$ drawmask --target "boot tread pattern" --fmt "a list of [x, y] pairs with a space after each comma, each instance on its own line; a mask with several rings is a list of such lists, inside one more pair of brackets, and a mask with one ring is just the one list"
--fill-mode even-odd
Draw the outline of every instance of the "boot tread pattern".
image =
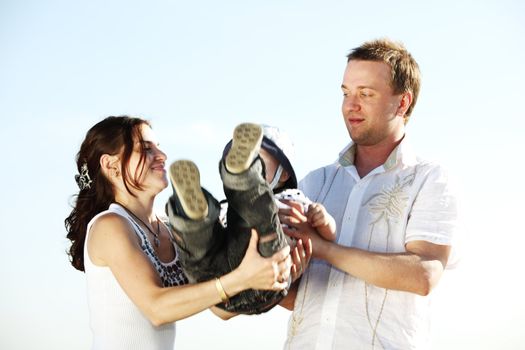
[[200, 174], [198, 168], [192, 161], [186, 160], [180, 160], [173, 163], [170, 167], [170, 178], [176, 194], [185, 213], [190, 219], [197, 220], [205, 218], [208, 213], [208, 207], [206, 199], [201, 189], [200, 180]]
[[263, 134], [261, 126], [257, 124], [249, 123], [244, 123], [238, 125], [235, 129], [233, 135], [233, 140], [231, 148], [228, 153], [225, 160], [226, 169], [230, 172], [236, 174], [242, 173], [248, 169], [259, 152]]

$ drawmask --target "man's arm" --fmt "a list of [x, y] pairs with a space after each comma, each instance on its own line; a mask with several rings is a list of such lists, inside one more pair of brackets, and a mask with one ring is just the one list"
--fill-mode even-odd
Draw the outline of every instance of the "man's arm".
[[286, 234], [296, 238], [312, 240], [313, 257], [325, 260], [337, 268], [378, 287], [415, 293], [421, 295], [427, 295], [437, 284], [446, 265], [450, 252], [450, 246], [433, 244], [425, 241], [413, 241], [406, 244], [406, 252], [400, 253], [376, 253], [355, 248], [342, 246], [324, 239], [306, 222], [306, 218], [295, 208], [291, 208], [286, 212], [280, 211], [281, 222], [286, 224], [296, 229], [285, 229]]
[[369, 283], [379, 287], [410, 292], [425, 296], [437, 285], [446, 265], [450, 251], [450, 246], [438, 245], [424, 241], [414, 241], [406, 244], [406, 253], [377, 253], [343, 246], [330, 242], [321, 245], [314, 249], [314, 256], [324, 260], [336, 267], [348, 273]]
[[279, 303], [280, 306], [288, 310], [293, 311], [294, 309], [295, 299], [296, 299], [299, 283], [299, 279], [297, 282], [293, 283], [288, 291], [288, 293]]

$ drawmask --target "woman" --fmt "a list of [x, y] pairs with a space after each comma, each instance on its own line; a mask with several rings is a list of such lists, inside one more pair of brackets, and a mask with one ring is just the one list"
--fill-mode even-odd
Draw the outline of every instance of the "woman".
[[65, 223], [72, 245], [69, 251], [72, 265], [77, 269], [86, 272], [91, 327], [94, 335], [93, 349], [173, 349], [175, 336], [175, 321], [179, 320], [211, 307], [246, 289], [283, 290], [290, 273], [291, 260], [288, 247], [269, 258], [262, 258], [257, 252], [257, 233], [253, 231], [248, 251], [237, 269], [216, 279], [188, 286], [177, 259], [170, 230], [153, 212], [154, 199], [168, 184], [165, 168], [166, 155], [160, 150], [149, 123], [140, 118], [123, 117], [107, 117], [89, 130], [77, 156], [77, 166], [80, 174], [75, 177], [80, 188], [74, 208]]

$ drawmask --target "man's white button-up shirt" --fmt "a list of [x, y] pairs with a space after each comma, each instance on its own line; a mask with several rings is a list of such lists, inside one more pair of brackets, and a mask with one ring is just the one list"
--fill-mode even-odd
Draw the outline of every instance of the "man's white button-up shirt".
[[[353, 164], [355, 147], [351, 142], [341, 153], [337, 163], [313, 171], [301, 182], [300, 187], [309, 198], [323, 204], [337, 222], [337, 243], [370, 251], [392, 253], [405, 252], [405, 243], [415, 240], [422, 240], [441, 245], [452, 245], [452, 252], [448, 262], [450, 266], [457, 260], [454, 241], [458, 231], [456, 199], [443, 168], [437, 164], [417, 159], [405, 138], [383, 165], [375, 169], [362, 179]], [[320, 260], [312, 260], [309, 267], [302, 277], [290, 322], [285, 349], [426, 349], [429, 335], [429, 307], [431, 295], [424, 297], [411, 293], [384, 289], [368, 284]]]

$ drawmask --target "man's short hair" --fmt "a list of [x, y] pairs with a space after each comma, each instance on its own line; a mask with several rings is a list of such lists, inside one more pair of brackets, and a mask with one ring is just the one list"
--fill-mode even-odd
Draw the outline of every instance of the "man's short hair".
[[360, 46], [353, 49], [347, 56], [347, 62], [354, 60], [377, 61], [387, 63], [391, 68], [391, 85], [396, 95], [410, 91], [413, 97], [412, 102], [405, 115], [406, 117], [405, 122], [407, 122], [416, 103], [420, 88], [421, 78], [418, 64], [402, 43], [383, 38], [370, 41], [364, 43]]

